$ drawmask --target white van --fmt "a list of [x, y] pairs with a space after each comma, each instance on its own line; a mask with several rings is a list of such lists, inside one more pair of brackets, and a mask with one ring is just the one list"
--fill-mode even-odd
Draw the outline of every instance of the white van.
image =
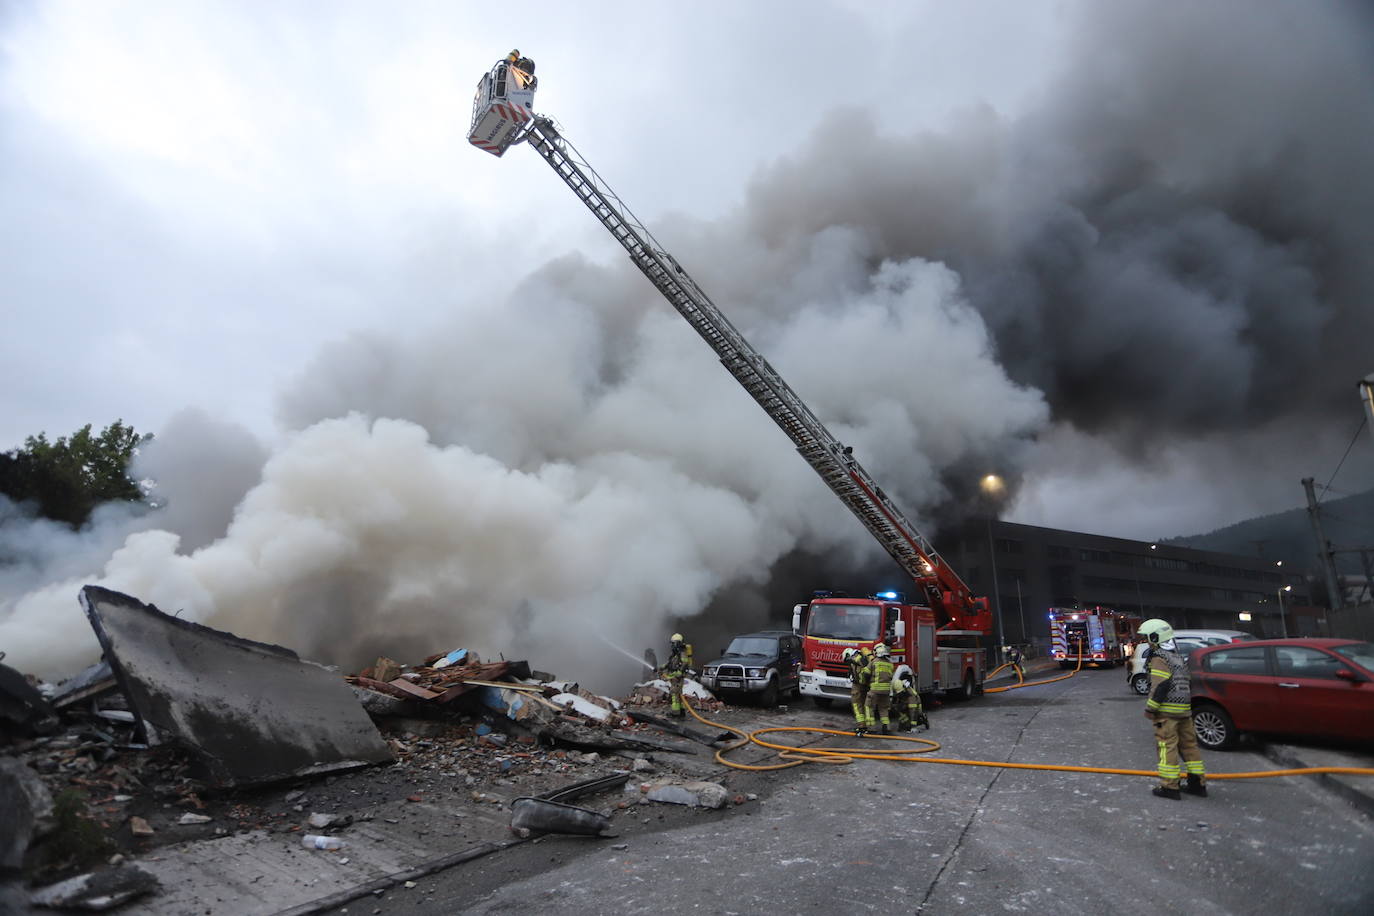
[[[1257, 640], [1256, 636], [1242, 631], [1228, 630], [1181, 629], [1173, 631], [1178, 648], [1186, 652], [1198, 648], [1225, 643]], [[1128, 664], [1128, 685], [1139, 695], [1146, 695], [1149, 690], [1149, 676], [1144, 654], [1149, 647], [1148, 641], [1137, 645]]]

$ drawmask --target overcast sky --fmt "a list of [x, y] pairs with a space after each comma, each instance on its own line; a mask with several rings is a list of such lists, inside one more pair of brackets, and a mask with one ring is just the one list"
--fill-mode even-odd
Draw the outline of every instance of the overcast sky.
[[[872, 548], [783, 441], [540, 159], [521, 147], [497, 161], [465, 143], [474, 84], [512, 46], [538, 61], [537, 102], [624, 199], [923, 525], [967, 511], [968, 482], [995, 471], [1014, 483], [1003, 515], [1017, 521], [1146, 539], [1201, 531], [1301, 503], [1300, 477], [1332, 475], [1361, 420], [1354, 382], [1374, 368], [1371, 338], [1374, 82], [1367, 6], [1329, 2], [742, 2], [654, 3], [74, 2], [0, 4], [0, 255], [5, 333], [0, 340], [0, 449], [120, 418], [160, 438], [145, 467], [171, 501], [161, 523], [116, 519], [75, 546], [59, 535], [1, 587], [0, 637], [17, 634], [80, 581], [101, 581], [221, 622], [258, 611], [261, 636], [292, 636], [263, 599], [333, 607], [345, 568], [366, 600], [431, 613], [462, 598], [527, 620], [651, 602], [659, 614], [688, 615], [800, 549], [872, 560]], [[575, 598], [536, 580], [516, 608], [498, 580], [579, 551], [592, 579], [621, 570], [657, 512], [679, 523], [612, 597], [589, 581]], [[444, 536], [444, 552], [493, 552], [458, 572], [396, 535], [430, 509], [452, 518], [509, 484], [507, 555], [486, 521]], [[387, 477], [414, 475], [448, 494], [388, 492], [386, 509], [359, 519], [338, 508]], [[1374, 483], [1374, 450], [1366, 430], [1334, 482], [1347, 493]], [[272, 560], [283, 518], [317, 520], [338, 510], [330, 539], [315, 530]], [[363, 573], [342, 541], [391, 558]], [[248, 563], [263, 579], [229, 597]]]

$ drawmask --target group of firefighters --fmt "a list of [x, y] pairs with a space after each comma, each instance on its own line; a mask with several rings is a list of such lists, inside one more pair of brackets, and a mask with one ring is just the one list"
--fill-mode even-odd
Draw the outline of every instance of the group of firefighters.
[[[1188, 659], [1176, 646], [1172, 627], [1165, 620], [1151, 619], [1141, 625], [1139, 633], [1150, 645], [1148, 656], [1151, 686], [1144, 713], [1153, 724], [1160, 782], [1151, 792], [1158, 797], [1177, 800], [1185, 793], [1206, 798], [1205, 773], [1192, 720]], [[891, 713], [896, 713], [896, 731], [910, 731], [915, 724], [930, 729], [915, 683], [915, 675], [909, 664], [893, 665], [889, 647], [881, 642], [874, 648], [846, 648], [841, 656], [848, 666], [856, 737], [862, 737], [871, 732], [892, 733]], [[659, 671], [670, 684], [671, 714], [677, 718], [686, 715], [682, 694], [684, 680], [692, 671], [692, 650], [679, 632], [671, 636], [669, 660]]]
[[895, 713], [897, 731], [910, 731], [915, 724], [930, 728], [915, 683], [915, 673], [909, 665], [893, 665], [887, 644], [879, 643], [871, 652], [866, 648], [846, 648], [841, 656], [849, 668], [852, 707], [855, 720], [855, 735], [860, 738], [872, 731], [887, 735], [892, 733], [890, 712]]

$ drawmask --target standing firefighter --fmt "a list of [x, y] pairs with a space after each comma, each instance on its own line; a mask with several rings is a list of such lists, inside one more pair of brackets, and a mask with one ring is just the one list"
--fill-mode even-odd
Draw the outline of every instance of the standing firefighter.
[[903, 664], [895, 669], [891, 690], [891, 703], [897, 718], [897, 730], [904, 732], [911, 732], [914, 723], [930, 730], [929, 722], [924, 713], [919, 694], [915, 687], [914, 671], [910, 666]]
[[846, 648], [842, 654], [842, 658], [849, 667], [849, 676], [851, 683], [851, 701], [855, 722], [855, 737], [863, 737], [869, 725], [866, 707], [866, 702], [868, 689], [865, 673], [869, 663], [863, 649]]
[[685, 706], [682, 698], [683, 682], [692, 666], [692, 647], [686, 643], [681, 633], [674, 633], [670, 640], [670, 655], [660, 674], [669, 681], [671, 698], [671, 715], [675, 717], [685, 717]]
[[887, 645], [879, 643], [875, 649], [873, 660], [866, 670], [868, 690], [866, 701], [866, 710], [869, 729], [876, 729], [881, 721], [881, 733], [885, 735], [890, 734], [889, 708], [894, 667], [889, 658], [890, 653]]
[[1196, 796], [1206, 797], [1205, 770], [1198, 748], [1191, 712], [1191, 698], [1187, 655], [1176, 650], [1173, 628], [1164, 620], [1152, 619], [1141, 625], [1140, 632], [1149, 642], [1147, 654], [1151, 687], [1144, 714], [1152, 721], [1158, 756], [1159, 785], [1151, 791], [1156, 797], [1180, 800], [1180, 775], [1186, 772], [1186, 785], [1182, 790]]

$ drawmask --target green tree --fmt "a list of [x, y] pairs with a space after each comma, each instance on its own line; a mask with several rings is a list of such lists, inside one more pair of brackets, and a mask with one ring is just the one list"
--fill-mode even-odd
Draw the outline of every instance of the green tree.
[[32, 503], [39, 515], [80, 528], [99, 504], [112, 501], [142, 502], [145, 493], [129, 475], [130, 465], [139, 445], [151, 439], [151, 434], [140, 434], [117, 419], [96, 436], [89, 424], [71, 435], [50, 442], [44, 433], [28, 437], [23, 448], [0, 453], [0, 492], [19, 503]]

